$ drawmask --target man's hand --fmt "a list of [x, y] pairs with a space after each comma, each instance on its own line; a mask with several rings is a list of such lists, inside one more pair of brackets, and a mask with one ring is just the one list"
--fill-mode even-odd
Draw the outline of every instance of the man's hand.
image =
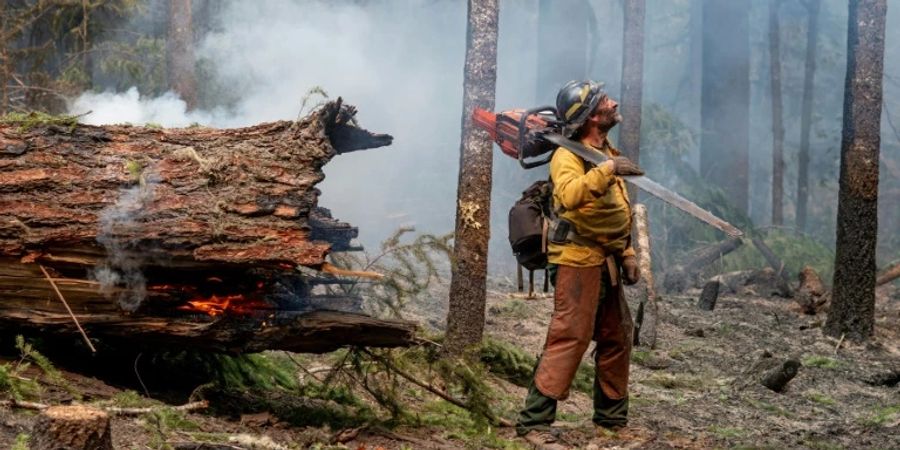
[[640, 281], [640, 270], [635, 256], [626, 256], [622, 262], [622, 270], [624, 277], [624, 283], [627, 285], [631, 285], [635, 284]]
[[643, 175], [644, 173], [640, 167], [626, 157], [622, 156], [617, 156], [610, 159], [613, 161], [614, 174], [618, 175]]

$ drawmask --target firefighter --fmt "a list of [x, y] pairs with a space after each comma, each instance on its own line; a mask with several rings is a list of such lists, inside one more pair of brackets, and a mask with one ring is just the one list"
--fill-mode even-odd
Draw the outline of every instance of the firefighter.
[[553, 205], [556, 215], [549, 232], [548, 259], [554, 270], [554, 308], [543, 352], [537, 364], [524, 406], [517, 420], [517, 433], [541, 449], [564, 449], [550, 425], [554, 422], [558, 401], [568, 397], [571, 384], [584, 354], [592, 340], [596, 341], [594, 353], [593, 421], [601, 437], [620, 430], [627, 425], [629, 364], [633, 324], [623, 293], [622, 284], [638, 283], [640, 275], [631, 241], [632, 213], [624, 181], [618, 175], [643, 174], [637, 165], [619, 154], [606, 135], [621, 119], [616, 102], [606, 95], [601, 84], [589, 81], [571, 81], [559, 91], [556, 103], [558, 114], [565, 124], [564, 134], [609, 156], [610, 160], [598, 165], [590, 164], [562, 146], [553, 153], [549, 168], [553, 189]]

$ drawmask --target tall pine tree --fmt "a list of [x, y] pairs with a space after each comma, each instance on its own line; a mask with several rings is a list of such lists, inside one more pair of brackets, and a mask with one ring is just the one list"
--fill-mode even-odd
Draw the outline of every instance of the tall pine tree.
[[488, 246], [490, 231], [490, 199], [492, 179], [492, 142], [485, 132], [475, 128], [470, 115], [476, 106], [493, 111], [495, 100], [498, 25], [499, 13], [498, 0], [469, 0], [466, 55], [465, 60], [463, 110], [454, 248], [445, 349], [450, 355], [460, 354], [466, 348], [481, 341], [484, 329]]
[[847, 58], [847, 71], [845, 84], [837, 224], [837, 234], [832, 303], [825, 326], [825, 333], [834, 336], [846, 335], [848, 339], [858, 341], [865, 340], [873, 334], [875, 301], [878, 179], [879, 175], [880, 124], [882, 108], [882, 88], [885, 32], [886, 0], [851, 0], [849, 6]]

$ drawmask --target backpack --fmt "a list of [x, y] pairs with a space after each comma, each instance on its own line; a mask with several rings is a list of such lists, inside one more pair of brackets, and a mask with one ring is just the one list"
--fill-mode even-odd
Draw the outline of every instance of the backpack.
[[551, 217], [552, 183], [547, 180], [541, 180], [534, 183], [522, 193], [521, 198], [515, 202], [509, 212], [508, 238], [518, 264], [531, 271], [547, 268], [547, 232]]

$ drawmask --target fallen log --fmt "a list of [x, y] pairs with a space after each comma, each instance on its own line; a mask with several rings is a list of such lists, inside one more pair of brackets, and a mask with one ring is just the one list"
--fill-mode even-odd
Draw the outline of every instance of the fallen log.
[[876, 279], [876, 286], [884, 285], [900, 277], [900, 261], [894, 263], [878, 275]]
[[640, 292], [640, 301], [636, 316], [633, 340], [635, 345], [642, 345], [652, 349], [656, 348], [657, 332], [657, 327], [659, 319], [659, 308], [656, 299], [656, 294], [654, 278], [652, 268], [650, 237], [650, 231], [646, 207], [642, 203], [634, 206], [635, 242], [636, 255], [640, 267], [641, 277], [637, 287]]
[[757, 249], [764, 257], [771, 268], [775, 271], [779, 295], [789, 298], [793, 296], [793, 292], [786, 272], [784, 263], [781, 261], [761, 238], [753, 237], [752, 242]]
[[685, 263], [679, 265], [667, 272], [664, 282], [664, 288], [670, 292], [680, 292], [694, 284], [696, 277], [704, 268], [740, 247], [743, 242], [741, 238], [730, 238], [700, 249], [694, 252], [692, 258]]
[[[322, 276], [312, 283], [298, 268], [326, 269], [328, 252], [355, 250], [356, 228], [331, 218], [329, 211], [317, 205], [317, 185], [324, 177], [321, 169], [334, 155], [391, 144], [391, 136], [371, 133], [355, 126], [355, 109], [339, 100], [325, 104], [302, 120], [274, 122], [241, 129], [159, 129], [123, 125], [99, 126], [0, 122], [0, 326], [5, 331], [24, 329], [68, 334], [75, 330], [76, 319], [92, 340], [113, 339], [141, 346], [176, 345], [230, 352], [276, 350], [323, 352], [347, 345], [398, 346], [413, 343], [414, 326], [406, 322], [376, 319], [359, 314], [319, 311], [337, 309], [359, 310], [359, 299], [317, 295], [314, 287], [330, 277]], [[74, 318], [65, 311], [64, 303], [71, 306]]]

